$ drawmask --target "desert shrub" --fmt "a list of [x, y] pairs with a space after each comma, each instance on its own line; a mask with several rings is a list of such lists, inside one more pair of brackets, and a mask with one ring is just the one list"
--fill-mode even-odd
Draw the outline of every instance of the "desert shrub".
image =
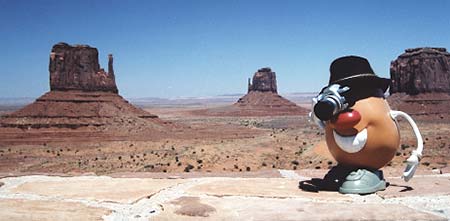
[[194, 169], [194, 166], [190, 164], [189, 164], [184, 168], [184, 172], [190, 172], [190, 170]]

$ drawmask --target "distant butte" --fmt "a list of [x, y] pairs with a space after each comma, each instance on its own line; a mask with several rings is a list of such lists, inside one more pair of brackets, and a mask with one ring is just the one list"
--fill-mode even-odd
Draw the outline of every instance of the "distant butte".
[[445, 48], [437, 48], [426, 47], [422, 48], [418, 48], [408, 49], [395, 60], [391, 62], [390, 72], [392, 81], [390, 89], [390, 93], [405, 93], [411, 95], [416, 95], [420, 93], [431, 93], [435, 92], [440, 93], [450, 93], [450, 55]]
[[390, 96], [388, 100], [394, 108], [407, 112], [410, 114], [426, 118], [432, 120], [437, 120], [448, 119], [450, 114], [450, 55], [445, 48], [427, 47], [406, 49], [404, 53], [399, 55], [397, 59], [391, 62], [390, 73], [392, 81], [390, 87]]
[[254, 75], [252, 81], [249, 77], [248, 81], [248, 94], [252, 91], [268, 92], [277, 93], [277, 89], [276, 74], [271, 69], [266, 67], [267, 68], [262, 68], [257, 71]]
[[277, 89], [276, 73], [271, 70], [269, 67], [259, 69], [254, 75], [253, 78], [248, 80], [248, 93], [242, 97], [233, 105], [224, 107], [193, 111], [194, 114], [218, 116], [269, 116], [292, 115], [303, 115], [309, 112], [307, 109], [298, 106], [294, 103], [284, 98], [278, 94]]
[[[100, 136], [96, 132], [101, 133], [105, 139], [120, 139], [120, 134], [147, 131], [154, 135], [163, 132], [170, 127], [170, 123], [162, 121], [158, 117], [130, 104], [118, 94], [113, 67], [113, 58], [110, 53], [107, 72], [100, 68], [97, 49], [86, 45], [78, 45], [72, 46], [65, 43], [58, 43], [51, 49], [49, 70], [50, 74], [50, 91], [40, 97], [36, 101], [13, 113], [0, 117], [0, 129], [9, 130], [7, 134], [14, 134], [15, 128], [20, 136], [21, 130], [41, 132], [45, 129], [51, 131], [56, 140], [60, 138], [64, 132], [75, 132], [71, 129], [77, 129], [78, 140], [93, 136]], [[9, 138], [1, 138], [6, 141]]]

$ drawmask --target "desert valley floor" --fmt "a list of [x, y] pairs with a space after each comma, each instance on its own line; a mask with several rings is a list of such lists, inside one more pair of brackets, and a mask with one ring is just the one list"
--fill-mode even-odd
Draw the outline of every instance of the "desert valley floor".
[[[279, 169], [326, 169], [336, 164], [326, 149], [323, 132], [309, 121], [307, 115], [246, 117], [214, 116], [201, 116], [198, 110], [207, 107], [204, 105], [144, 106], [145, 111], [158, 115], [160, 119], [174, 125], [171, 133], [147, 133], [132, 126], [121, 127], [121, 131], [106, 127], [99, 133], [94, 133], [89, 130], [57, 129], [46, 128], [40, 129], [14, 128], [0, 134], [0, 172], [23, 173], [63, 173], [74, 174], [87, 173], [104, 174], [122, 172], [226, 172], [240, 172]], [[421, 131], [425, 144], [424, 154], [420, 167], [427, 170], [447, 168], [450, 162], [450, 121], [447, 116], [437, 120], [430, 120], [425, 116], [414, 116]], [[403, 163], [417, 144], [407, 122], [400, 121], [402, 138], [401, 145], [395, 157], [387, 167], [404, 168]], [[6, 109], [1, 114], [13, 111]], [[300, 105], [308, 108], [308, 103]]]

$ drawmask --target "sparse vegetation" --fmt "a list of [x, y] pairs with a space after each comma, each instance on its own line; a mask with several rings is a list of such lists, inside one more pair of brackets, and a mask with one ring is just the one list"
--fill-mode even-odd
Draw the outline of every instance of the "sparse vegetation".
[[184, 172], [190, 172], [190, 170], [194, 169], [194, 166], [190, 164], [189, 164], [184, 168]]
[[[335, 162], [323, 157], [316, 155], [312, 149], [319, 141], [323, 140], [323, 135], [316, 136], [317, 128], [304, 126], [305, 120], [299, 122], [297, 126], [292, 123], [296, 118], [280, 118], [275, 117], [262, 121], [264, 126], [256, 128], [245, 128], [237, 133], [235, 131], [241, 118], [209, 119], [205, 122], [191, 121], [198, 123], [192, 128], [207, 127], [201, 125], [209, 125], [208, 129], [217, 131], [216, 127], [220, 128], [220, 132], [197, 139], [193, 136], [188, 139], [180, 139], [156, 141], [121, 141], [94, 143], [67, 143], [31, 145], [26, 147], [18, 145], [0, 147], [0, 156], [4, 162], [15, 162], [14, 166], [23, 171], [30, 170], [38, 171], [51, 170], [55, 172], [74, 171], [82, 173], [87, 172], [101, 173], [144, 171], [153, 172], [175, 172], [194, 171], [203, 172], [210, 171], [214, 172], [223, 171], [252, 171], [274, 169], [287, 169], [295, 170], [307, 168], [313, 169], [318, 168], [323, 169], [330, 168], [336, 164]], [[441, 156], [450, 156], [449, 136], [439, 129], [442, 125], [422, 123], [421, 127], [435, 128], [431, 130], [422, 130], [424, 138], [427, 142], [426, 149], [421, 165], [429, 169], [433, 167], [440, 168], [445, 167], [446, 158]], [[409, 155], [411, 150], [415, 148], [415, 140], [413, 136], [407, 135], [402, 138], [402, 144], [399, 148], [395, 158], [388, 166], [398, 167]], [[284, 130], [278, 128], [283, 121], [294, 127]], [[47, 163], [36, 164], [36, 159], [40, 160]], [[189, 119], [181, 119], [180, 122], [189, 122]], [[272, 123], [278, 126], [273, 128]]]

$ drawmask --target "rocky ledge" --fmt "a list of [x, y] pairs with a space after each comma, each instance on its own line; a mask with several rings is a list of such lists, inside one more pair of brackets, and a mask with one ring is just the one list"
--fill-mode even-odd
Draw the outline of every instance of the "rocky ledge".
[[345, 195], [329, 191], [309, 192], [299, 189], [299, 183], [313, 177], [322, 178], [326, 171], [320, 170], [275, 170], [264, 173], [215, 174], [208, 173], [200, 174], [185, 173], [181, 174], [166, 174], [162, 177], [152, 173], [144, 173], [112, 174], [108, 176], [46, 176], [40, 175], [15, 177], [10, 175], [0, 180], [4, 185], [0, 187], [0, 216], [5, 220], [55, 220], [68, 219], [87, 220], [408, 220], [442, 221], [450, 219], [450, 189], [449, 174], [430, 174], [416, 175], [410, 182], [406, 183], [398, 177], [387, 175], [386, 179], [391, 185], [384, 191], [363, 196], [350, 194]]

